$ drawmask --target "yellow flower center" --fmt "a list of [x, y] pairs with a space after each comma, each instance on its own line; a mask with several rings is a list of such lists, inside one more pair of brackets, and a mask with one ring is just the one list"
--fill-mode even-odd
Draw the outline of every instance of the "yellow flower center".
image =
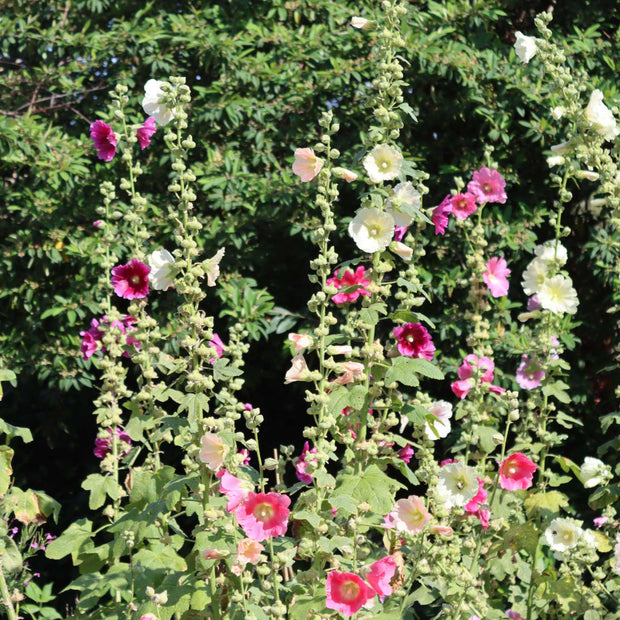
[[264, 522], [269, 521], [273, 517], [274, 511], [273, 507], [267, 503], [263, 503], [256, 506], [253, 513], [255, 518], [259, 521]]
[[342, 584], [341, 591], [341, 596], [343, 600], [348, 601], [352, 601], [356, 599], [359, 593], [359, 587], [354, 581], [349, 581]]

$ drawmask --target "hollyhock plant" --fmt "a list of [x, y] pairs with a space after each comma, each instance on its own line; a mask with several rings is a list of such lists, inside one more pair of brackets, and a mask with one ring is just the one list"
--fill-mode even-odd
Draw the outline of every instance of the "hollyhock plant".
[[111, 283], [114, 289], [115, 294], [122, 298], [131, 300], [145, 297], [149, 294], [148, 276], [151, 270], [147, 265], [135, 259], [131, 259], [129, 263], [114, 267], [111, 271]]
[[375, 591], [360, 577], [352, 573], [335, 571], [329, 572], [326, 582], [326, 607], [339, 612], [346, 617], [351, 617], [360, 610], [363, 605], [364, 605], [376, 595]]
[[508, 277], [512, 271], [507, 266], [505, 259], [500, 257], [492, 257], [486, 264], [486, 270], [483, 275], [483, 279], [488, 287], [491, 294], [495, 298], [507, 295], [509, 287]]
[[502, 489], [511, 491], [528, 489], [532, 485], [534, 472], [537, 470], [536, 464], [528, 458], [522, 452], [517, 452], [504, 459], [501, 463], [499, 468], [500, 478], [500, 485]]
[[349, 224], [348, 231], [359, 249], [368, 253], [373, 253], [385, 249], [390, 243], [394, 235], [394, 221], [391, 215], [373, 207], [373, 208], [361, 208]]
[[94, 454], [97, 458], [102, 459], [112, 452], [113, 435], [117, 436], [119, 442], [118, 453], [119, 457], [122, 457], [129, 453], [132, 444], [131, 439], [127, 433], [116, 427], [113, 432], [112, 429], [107, 429], [107, 435], [104, 437], [99, 437], [95, 439], [95, 447], [93, 451]]
[[142, 151], [149, 146], [151, 141], [152, 137], [156, 131], [156, 121], [154, 117], [150, 115], [144, 122], [136, 131], [137, 138]]
[[228, 497], [228, 503], [225, 509], [230, 513], [234, 512], [247, 496], [254, 488], [253, 484], [247, 480], [243, 480], [229, 473], [227, 470], [224, 469], [219, 471], [216, 475], [220, 480], [219, 490]]
[[297, 148], [294, 153], [295, 159], [292, 167], [293, 173], [299, 176], [302, 182], [308, 182], [313, 180], [318, 175], [322, 168], [324, 163], [322, 159], [317, 157], [312, 148]]
[[285, 535], [288, 527], [290, 497], [275, 492], [263, 493], [249, 492], [245, 500], [237, 509], [236, 513], [237, 521], [244, 531], [247, 537], [259, 542], [271, 538]]
[[406, 532], [413, 535], [421, 532], [431, 519], [431, 516], [426, 507], [423, 498], [411, 494], [408, 498], [397, 500], [392, 510], [388, 515], [391, 526], [400, 532]]
[[222, 466], [229, 451], [228, 447], [219, 436], [211, 433], [205, 433], [201, 439], [201, 449], [199, 453], [199, 460], [207, 465], [208, 468], [214, 471], [218, 471]]
[[444, 234], [448, 224], [449, 218], [448, 216], [452, 213], [452, 205], [451, 196], [447, 195], [441, 203], [433, 210], [431, 218], [435, 226], [435, 235]]
[[407, 323], [403, 325], [395, 328], [392, 334], [397, 340], [397, 349], [401, 355], [417, 358], [422, 358], [430, 360], [434, 357], [435, 348], [432, 339], [427, 329], [420, 323]]
[[101, 120], [97, 120], [90, 125], [90, 136], [94, 143], [97, 153], [98, 158], [107, 162], [111, 161], [115, 156], [117, 144], [117, 139], [113, 131], [110, 126]]
[[390, 583], [396, 572], [397, 566], [393, 556], [389, 555], [371, 564], [368, 571], [365, 575], [366, 580], [381, 599], [392, 594], [392, 587]]
[[163, 82], [155, 79], [149, 79], [144, 86], [145, 95], [142, 102], [143, 109], [146, 114], [153, 117], [159, 126], [166, 126], [174, 117], [174, 111], [166, 106], [164, 102], [164, 93], [162, 89]]
[[527, 390], [532, 390], [541, 386], [546, 373], [545, 372], [536, 361], [531, 360], [527, 354], [522, 354], [522, 361], [517, 369], [516, 376], [516, 380], [520, 387]]
[[174, 265], [175, 259], [167, 250], [162, 248], [151, 253], [148, 258], [148, 262], [150, 267], [149, 280], [155, 290], [167, 290], [173, 283], [175, 275], [175, 270]]
[[359, 296], [370, 296], [370, 292], [365, 287], [370, 285], [371, 281], [365, 277], [366, 273], [366, 269], [362, 266], [358, 266], [354, 272], [350, 269], [346, 269], [340, 278], [338, 278], [338, 270], [334, 271], [334, 276], [326, 281], [326, 284], [341, 289], [357, 286], [357, 288], [351, 291], [338, 293], [332, 296], [332, 300], [337, 304], [348, 303], [356, 301]]
[[452, 207], [451, 213], [457, 218], [461, 220], [466, 219], [477, 210], [476, 197], [471, 193], [467, 192], [454, 195], [450, 199]]
[[313, 479], [311, 475], [305, 472], [309, 462], [316, 461], [316, 458], [311, 456], [317, 453], [316, 447], [309, 449], [309, 442], [305, 441], [301, 456], [294, 461], [294, 466], [296, 471], [296, 475], [299, 481], [303, 482], [306, 484], [311, 484]]
[[404, 160], [402, 154], [393, 147], [385, 144], [381, 144], [374, 147], [368, 155], [363, 159], [363, 165], [372, 183], [378, 183], [395, 179], [399, 175]]
[[496, 203], [505, 204], [507, 197], [505, 190], [505, 181], [497, 170], [492, 170], [487, 167], [484, 167], [473, 173], [473, 180], [468, 183], [467, 187], [467, 191], [475, 196], [476, 201], [480, 204], [488, 203]]

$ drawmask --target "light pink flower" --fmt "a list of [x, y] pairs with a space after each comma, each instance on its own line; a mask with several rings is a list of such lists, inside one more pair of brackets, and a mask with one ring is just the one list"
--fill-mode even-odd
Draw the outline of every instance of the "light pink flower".
[[236, 512], [237, 519], [247, 537], [260, 542], [266, 539], [284, 535], [287, 530], [288, 525], [290, 497], [273, 492], [265, 493], [258, 493], [250, 492], [243, 503], [239, 506]]
[[212, 548], [208, 548], [210, 549], [205, 549], [201, 551], [202, 558], [206, 560], [210, 560], [214, 559], [216, 560], [221, 559], [226, 556], [221, 550]]
[[313, 341], [310, 335], [306, 335], [308, 334], [289, 333], [288, 338], [294, 345], [294, 351], [295, 355], [299, 354], [303, 350], [311, 345]]
[[291, 368], [286, 372], [284, 384], [286, 384], [298, 381], [310, 381], [310, 373], [305, 360], [302, 354], [296, 354], [291, 361]]
[[521, 452], [517, 452], [504, 459], [500, 465], [500, 485], [502, 489], [513, 491], [514, 490], [524, 490], [528, 488], [532, 485], [533, 475], [537, 468], [535, 464]]
[[335, 379], [336, 383], [343, 385], [354, 382], [357, 379], [361, 377], [364, 371], [365, 367], [363, 363], [355, 362], [351, 361], [347, 361], [343, 363], [344, 373]]
[[114, 267], [111, 271], [111, 283], [114, 289], [115, 294], [124, 299], [136, 299], [146, 297], [149, 292], [149, 284], [148, 275], [151, 271], [149, 266], [135, 259], [131, 259], [129, 263]]
[[609, 517], [605, 516], [601, 516], [593, 519], [593, 522], [595, 526], [600, 528], [601, 527], [609, 521]]
[[228, 503], [225, 509], [230, 513], [234, 512], [255, 486], [250, 482], [236, 477], [224, 469], [216, 474], [220, 481], [219, 491], [228, 497]]
[[212, 338], [209, 342], [209, 346], [216, 349], [216, 358], [209, 358], [209, 363], [212, 364], [218, 359], [221, 358], [226, 348], [223, 342], [217, 333], [214, 332]]
[[98, 158], [107, 162], [111, 161], [115, 155], [117, 144], [117, 140], [110, 126], [101, 120], [98, 120], [90, 125], [90, 136], [94, 143], [97, 153]]
[[317, 453], [316, 447], [309, 449], [309, 442], [306, 440], [301, 454], [299, 458], [294, 461], [294, 464], [298, 480], [307, 484], [311, 484], [313, 479], [311, 475], [306, 472], [308, 462], [315, 462], [317, 458], [307, 455], [312, 455]]
[[450, 200], [452, 207], [452, 213], [457, 219], [464, 220], [477, 210], [476, 199], [474, 195], [468, 192], [462, 193], [452, 196]]
[[211, 433], [205, 433], [201, 439], [201, 449], [199, 453], [199, 460], [207, 465], [211, 470], [216, 471], [221, 468], [229, 451], [228, 447], [219, 436]]
[[430, 521], [431, 517], [426, 507], [422, 498], [418, 496], [412, 495], [407, 498], [398, 500], [389, 515], [395, 528], [401, 532], [405, 531], [411, 534], [416, 534], [422, 531], [425, 525]]
[[142, 151], [150, 145], [151, 138], [156, 131], [156, 122], [154, 117], [150, 115], [142, 125], [136, 132], [138, 141]]
[[354, 272], [350, 269], [346, 269], [340, 279], [337, 276], [339, 270], [334, 271], [334, 276], [326, 281], [326, 284], [334, 286], [338, 289], [344, 289], [350, 287], [357, 286], [357, 288], [351, 291], [334, 294], [332, 300], [337, 304], [356, 301], [360, 295], [365, 296], [370, 296], [370, 292], [365, 287], [371, 284], [371, 281], [365, 278], [366, 269], [362, 266], [358, 266]]
[[247, 538], [240, 541], [237, 546], [237, 562], [243, 566], [249, 563], [256, 564], [260, 561], [260, 554], [265, 548], [261, 543], [251, 539]]
[[505, 259], [500, 257], [493, 257], [485, 265], [487, 270], [483, 275], [483, 279], [490, 291], [493, 297], [501, 297], [507, 295], [509, 287], [508, 277], [512, 271], [507, 266]]
[[352, 573], [333, 571], [329, 573], [326, 582], [326, 607], [337, 611], [341, 613], [346, 617], [350, 617], [357, 613], [361, 607], [375, 596], [375, 591], [362, 580], [362, 578]]
[[93, 226], [98, 228], [99, 227], [103, 225], [103, 221], [101, 220], [97, 220], [92, 223]]
[[545, 371], [541, 369], [540, 365], [536, 362], [530, 359], [528, 355], [524, 354], [522, 356], [522, 361], [519, 366], [516, 373], [516, 381], [523, 389], [530, 390], [537, 388], [542, 384], [542, 380], [545, 376]]
[[449, 216], [452, 211], [451, 195], [447, 195], [441, 203], [433, 210], [431, 218], [435, 226], [435, 235], [444, 234], [448, 224]]
[[488, 167], [484, 167], [473, 173], [473, 180], [469, 182], [467, 188], [468, 192], [474, 195], [478, 204], [483, 204], [487, 202], [504, 204], [507, 199], [505, 188], [506, 183], [498, 171], [489, 169]]
[[449, 526], [437, 525], [431, 526], [431, 533], [443, 536], [450, 538], [453, 534], [453, 529]]
[[378, 595], [382, 598], [392, 594], [392, 589], [390, 582], [396, 571], [397, 567], [393, 556], [391, 555], [383, 558], [370, 565], [368, 573], [364, 576], [366, 580]]
[[95, 447], [93, 451], [95, 456], [100, 459], [102, 459], [112, 452], [113, 435], [115, 434], [118, 439], [118, 456], [121, 458], [129, 453], [131, 449], [131, 439], [127, 433], [116, 427], [113, 432], [112, 429], [108, 429], [108, 435], [105, 437], [99, 437], [95, 439]]
[[317, 157], [316, 156], [311, 148], [299, 148], [295, 150], [295, 160], [292, 167], [293, 172], [300, 177], [302, 182], [308, 182], [314, 179], [319, 173], [323, 165], [323, 160]]
[[392, 335], [398, 340], [397, 345], [398, 351], [404, 356], [408, 356], [416, 358], [433, 359], [435, 348], [428, 330], [424, 326], [419, 323], [407, 323], [403, 325], [395, 328]]

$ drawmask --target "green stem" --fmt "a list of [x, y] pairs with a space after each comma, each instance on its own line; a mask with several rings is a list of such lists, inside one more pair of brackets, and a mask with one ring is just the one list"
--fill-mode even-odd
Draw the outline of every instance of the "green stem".
[[2, 596], [2, 600], [6, 608], [8, 620], [18, 620], [17, 614], [13, 606], [5, 577], [0, 566], [0, 592]]

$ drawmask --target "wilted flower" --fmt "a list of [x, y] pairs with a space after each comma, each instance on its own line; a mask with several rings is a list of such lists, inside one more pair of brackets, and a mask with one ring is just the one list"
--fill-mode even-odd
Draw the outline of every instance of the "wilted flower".
[[350, 235], [353, 239], [360, 250], [369, 253], [373, 253], [384, 249], [391, 243], [394, 233], [394, 221], [391, 215], [374, 208], [361, 208], [353, 219], [349, 224], [348, 230]]
[[606, 140], [614, 140], [616, 136], [620, 133], [615, 119], [611, 111], [603, 102], [603, 92], [596, 88], [592, 93], [587, 107], [584, 113], [585, 117], [590, 123], [592, 129]]
[[229, 451], [228, 447], [219, 436], [211, 433], [205, 433], [201, 439], [201, 449], [199, 453], [199, 460], [207, 465], [212, 471], [218, 471], [222, 466]]
[[565, 276], [559, 274], [549, 278], [544, 279], [538, 290], [536, 291], [539, 302], [543, 308], [549, 310], [555, 314], [561, 314], [565, 313], [572, 314], [576, 313], [579, 302], [575, 289], [573, 288], [571, 279]]
[[536, 53], [538, 48], [537, 49], [536, 39], [522, 34], [518, 30], [515, 34], [516, 40], [514, 46], [515, 51], [518, 57], [522, 62], [527, 64]]
[[149, 280], [155, 290], [166, 290], [172, 285], [175, 275], [175, 270], [174, 266], [175, 258], [165, 249], [160, 249], [151, 253], [148, 258], [148, 262], [151, 270], [149, 274]]
[[578, 522], [572, 519], [560, 518], [555, 518], [548, 526], [544, 533], [545, 539], [547, 543], [553, 551], [564, 552], [576, 546], [583, 531]]
[[285, 384], [286, 384], [298, 381], [307, 381], [311, 380], [310, 373], [303, 355], [298, 354], [293, 357], [291, 367], [287, 372], [285, 376]]
[[363, 165], [372, 183], [378, 183], [394, 179], [399, 175], [403, 161], [403, 156], [398, 150], [386, 144], [382, 144], [374, 147], [368, 155], [363, 159]]
[[395, 328], [392, 335], [398, 340], [397, 347], [401, 355], [430, 360], [433, 358], [435, 349], [432, 339], [427, 329], [420, 323], [407, 323], [403, 325]]
[[505, 190], [505, 181], [497, 170], [492, 170], [487, 167], [484, 167], [473, 173], [473, 180], [468, 183], [467, 188], [468, 192], [474, 195], [478, 203], [482, 204], [487, 202], [505, 204], [507, 197]]
[[508, 277], [512, 271], [507, 266], [506, 259], [499, 257], [492, 257], [486, 264], [486, 270], [483, 275], [483, 280], [487, 285], [492, 296], [495, 297], [501, 297], [507, 295], [509, 287]]
[[500, 465], [499, 471], [500, 475], [500, 485], [502, 489], [513, 491], [516, 490], [524, 490], [530, 487], [533, 481], [533, 475], [537, 468], [536, 464], [528, 458], [522, 452], [517, 452], [504, 459]]
[[297, 148], [295, 151], [295, 160], [292, 167], [293, 172], [300, 177], [302, 182], [308, 182], [314, 179], [319, 173], [323, 166], [323, 160], [317, 157], [312, 148]]
[[326, 607], [337, 611], [346, 617], [352, 617], [365, 604], [376, 595], [375, 591], [366, 584], [362, 578], [352, 573], [335, 571], [335, 570], [328, 574], [326, 582]]
[[236, 512], [237, 521], [244, 531], [247, 537], [260, 542], [266, 539], [285, 535], [288, 525], [290, 499], [288, 496], [273, 492], [265, 493], [259, 493], [249, 492], [245, 500], [239, 507]]
[[580, 476], [585, 488], [592, 488], [604, 484], [607, 480], [611, 478], [611, 468], [599, 459], [591, 457], [585, 457], [582, 465], [580, 469]]
[[343, 363], [344, 373], [335, 379], [336, 383], [343, 385], [351, 383], [360, 378], [363, 374], [365, 367], [363, 363], [355, 362], [351, 361], [347, 361]]
[[455, 506], [463, 506], [473, 499], [478, 492], [479, 487], [475, 469], [460, 462], [446, 464], [442, 467], [439, 474], [439, 479], [436, 490], [438, 495], [445, 503], [446, 508], [451, 508]]
[[137, 138], [142, 151], [150, 145], [151, 138], [156, 131], [156, 122], [154, 117], [150, 116], [144, 122], [141, 127], [138, 128], [136, 132]]
[[107, 162], [111, 161], [115, 155], [117, 144], [117, 140], [114, 133], [109, 125], [99, 119], [90, 125], [90, 136], [94, 143], [97, 153], [98, 158]]
[[154, 117], [158, 125], [165, 126], [174, 118], [174, 112], [163, 103], [164, 94], [161, 87], [164, 82], [153, 79], [149, 79], [144, 86], [145, 95], [142, 102], [142, 106], [145, 113], [150, 116]]
[[149, 294], [148, 277], [151, 268], [136, 259], [132, 259], [127, 264], [114, 267], [111, 271], [111, 283], [114, 289], [115, 294], [124, 299], [136, 299], [145, 297]]
[[370, 296], [370, 292], [364, 288], [370, 285], [371, 281], [365, 277], [366, 271], [363, 266], [358, 266], [354, 272], [350, 269], [346, 269], [340, 278], [338, 278], [338, 270], [334, 271], [334, 276], [326, 281], [326, 285], [330, 285], [334, 286], [338, 289], [343, 289], [357, 285], [357, 288], [351, 291], [338, 293], [332, 296], [332, 300], [337, 304], [356, 301], [360, 295], [365, 296]]
[[402, 259], [406, 262], [411, 262], [413, 255], [413, 249], [408, 246], [407, 245], [397, 241], [393, 241], [389, 247], [390, 251], [391, 251]]

